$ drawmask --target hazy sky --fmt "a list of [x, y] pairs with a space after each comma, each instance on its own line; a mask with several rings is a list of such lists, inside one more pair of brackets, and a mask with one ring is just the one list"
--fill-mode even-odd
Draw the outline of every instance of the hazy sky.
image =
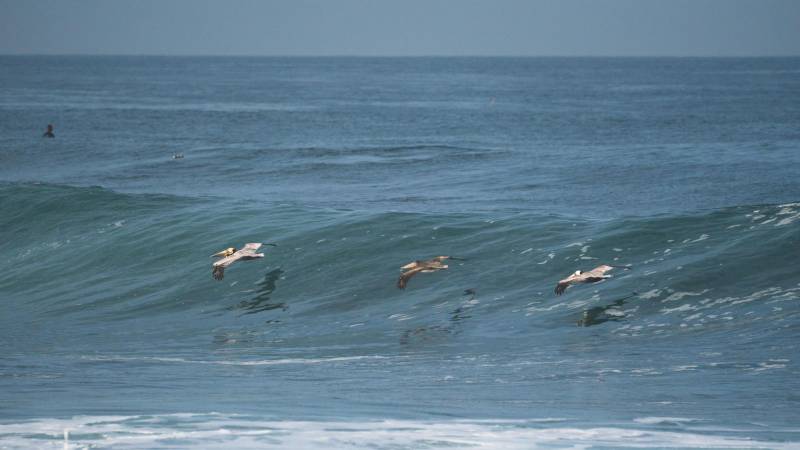
[[202, 55], [652, 55], [701, 56], [770, 55], [800, 55], [800, 0], [373, 0], [0, 0], [0, 54], [165, 54]]

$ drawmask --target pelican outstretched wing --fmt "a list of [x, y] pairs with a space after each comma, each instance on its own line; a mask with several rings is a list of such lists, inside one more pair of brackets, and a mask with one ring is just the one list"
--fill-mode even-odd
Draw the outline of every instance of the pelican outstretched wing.
[[414, 269], [420, 266], [420, 265], [424, 262], [420, 260], [416, 260], [414, 261], [409, 263], [401, 267], [401, 270], [409, 270]]
[[236, 261], [242, 258], [241, 251], [238, 251], [233, 254], [229, 256], [223, 258], [217, 261], [212, 264], [212, 276], [217, 280], [222, 280], [224, 276], [224, 269], [231, 264]]
[[610, 275], [605, 275], [605, 273], [613, 269], [614, 267], [607, 265], [601, 265], [589, 271], [570, 275], [570, 276], [559, 281], [555, 289], [555, 295], [562, 295], [570, 285], [581, 283], [591, 283], [598, 282], [611, 277]]
[[398, 279], [397, 284], [398, 289], [405, 289], [406, 286], [409, 279], [418, 273], [423, 271], [423, 267], [416, 267], [402, 273]]
[[556, 286], [555, 291], [555, 295], [562, 295], [570, 285], [578, 283], [583, 282], [584, 273], [574, 273], [569, 276], [559, 281]]
[[596, 278], [606, 278], [605, 273], [611, 271], [614, 267], [607, 265], [601, 265], [587, 272], [584, 272], [580, 275], [588, 280], [586, 281], [592, 281], [589, 279]]
[[261, 243], [248, 243], [244, 245], [244, 247], [239, 251], [254, 251], [259, 249], [263, 244]]
[[224, 269], [233, 263], [239, 260], [249, 260], [263, 257], [264, 253], [256, 253], [255, 251], [261, 247], [262, 243], [247, 243], [244, 247], [231, 255], [223, 258], [213, 263], [212, 268], [212, 276], [217, 280], [222, 280], [224, 276]]
[[224, 270], [225, 266], [218, 266], [216, 265], [212, 267], [212, 275], [215, 280], [222, 280], [224, 277]]

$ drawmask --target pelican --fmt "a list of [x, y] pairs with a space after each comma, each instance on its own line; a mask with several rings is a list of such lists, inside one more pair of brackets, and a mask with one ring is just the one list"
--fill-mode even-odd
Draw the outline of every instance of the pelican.
[[239, 260], [250, 260], [264, 257], [263, 253], [255, 253], [262, 245], [276, 246], [276, 244], [246, 243], [243, 248], [238, 250], [232, 246], [210, 256], [219, 257], [222, 258], [213, 263], [212, 268], [212, 276], [217, 280], [222, 280], [224, 276], [224, 271], [226, 267]]
[[401, 267], [401, 274], [397, 282], [397, 288], [404, 289], [409, 279], [418, 273], [426, 273], [449, 269], [447, 265], [442, 262], [449, 259], [454, 260], [463, 260], [465, 259], [449, 256], [438, 256], [430, 260], [416, 260]]
[[555, 295], [562, 295], [570, 285], [584, 283], [595, 283], [612, 277], [609, 275], [604, 274], [615, 268], [631, 269], [630, 267], [624, 266], [619, 266], [601, 265], [587, 272], [583, 272], [578, 270], [566, 278], [559, 281], [555, 289]]

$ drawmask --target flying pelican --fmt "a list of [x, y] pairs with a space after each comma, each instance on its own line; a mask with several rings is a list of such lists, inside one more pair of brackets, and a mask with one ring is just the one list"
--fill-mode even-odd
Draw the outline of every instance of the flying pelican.
[[397, 288], [404, 289], [409, 279], [418, 273], [428, 273], [448, 269], [448, 265], [442, 263], [447, 259], [456, 260], [463, 260], [465, 259], [449, 256], [438, 256], [430, 260], [416, 260], [401, 267], [402, 272], [397, 282]]
[[246, 243], [243, 248], [238, 250], [233, 247], [228, 248], [212, 255], [212, 257], [222, 257], [212, 264], [212, 276], [217, 280], [222, 280], [224, 276], [224, 269], [233, 263], [239, 260], [250, 260], [264, 257], [263, 253], [255, 253], [262, 245], [276, 246], [276, 244]]
[[605, 273], [615, 268], [630, 269], [630, 267], [624, 266], [619, 266], [601, 265], [587, 272], [583, 272], [579, 270], [567, 277], [559, 281], [555, 289], [555, 295], [562, 295], [569, 286], [574, 284], [599, 282], [611, 277], [611, 275], [605, 275]]

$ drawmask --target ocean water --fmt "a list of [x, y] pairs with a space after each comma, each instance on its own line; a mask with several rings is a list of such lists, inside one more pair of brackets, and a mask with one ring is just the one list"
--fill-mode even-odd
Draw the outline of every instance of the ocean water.
[[[800, 58], [396, 58], [4, 57], [0, 57], [0, 380], [0, 448], [429, 448], [800, 448]], [[221, 282], [211, 278], [211, 253], [247, 242], [268, 242], [265, 259], [232, 265]], [[558, 298], [552, 291], [560, 277], [605, 263], [632, 266], [602, 283], [574, 287]], [[400, 265], [436, 255], [457, 255], [447, 271], [417, 275], [403, 291], [395, 287]], [[56, 139], [41, 138], [47, 124], [54, 123]]]

